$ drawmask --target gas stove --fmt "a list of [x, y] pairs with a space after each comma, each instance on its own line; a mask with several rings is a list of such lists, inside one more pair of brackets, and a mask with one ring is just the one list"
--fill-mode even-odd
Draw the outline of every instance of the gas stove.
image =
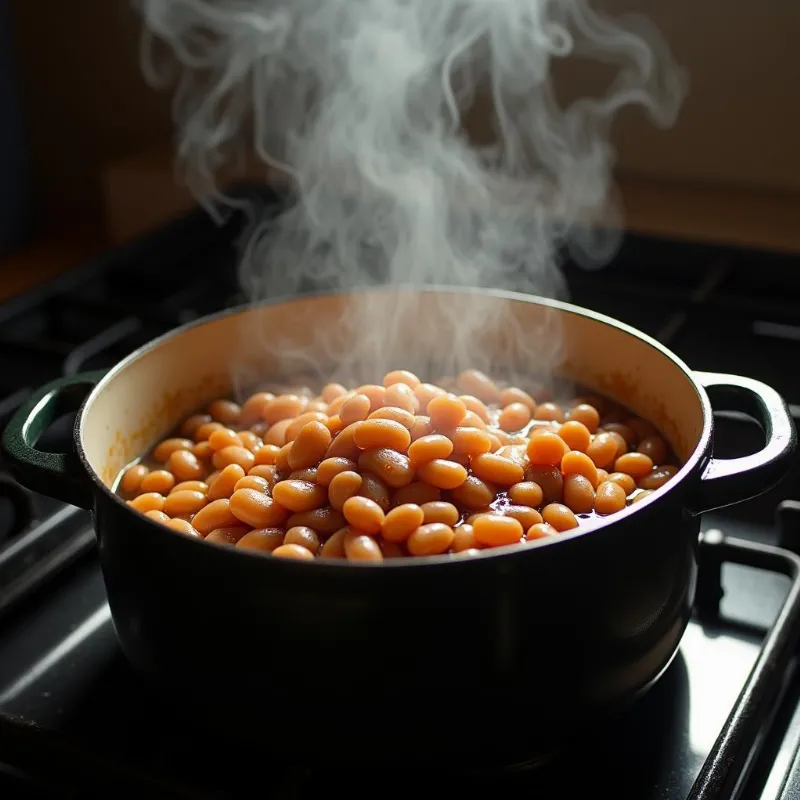
[[[466, 772], [443, 761], [440, 771], [420, 774], [406, 765], [328, 764], [312, 730], [293, 761], [283, 762], [243, 741], [228, 741], [203, 725], [202, 710], [183, 708], [179, 698], [156, 698], [130, 670], [117, 645], [96, 557], [90, 517], [84, 512], [23, 490], [0, 470], [0, 797], [248, 798], [255, 795], [314, 799], [338, 790], [365, 797], [381, 793], [478, 790], [495, 797], [584, 798], [610, 792], [619, 800], [743, 798], [750, 800], [785, 800], [800, 797], [800, 675], [796, 674], [796, 645], [800, 632], [800, 498], [800, 458], [793, 472], [768, 495], [704, 517], [696, 609], [677, 657], [654, 689], [598, 730], [577, 732], [571, 745], [547, 763], [515, 763], [502, 768], [481, 766], [478, 744], [463, 743], [474, 755], [474, 767]], [[31, 389], [60, 374], [110, 367], [138, 346], [180, 324], [244, 301], [237, 289], [236, 262], [245, 221], [235, 215], [217, 226], [199, 209], [152, 234], [0, 307], [0, 426]], [[778, 388], [800, 418], [800, 325], [800, 258], [629, 235], [611, 265], [589, 272], [568, 261], [564, 267], [572, 301], [622, 320], [662, 340], [693, 368], [750, 375]], [[730, 458], [759, 449], [763, 434], [747, 416], [719, 412], [714, 452]], [[39, 446], [57, 453], [69, 436], [72, 420], [68, 415], [54, 424]], [[280, 205], [280, 198], [243, 186], [239, 197], [266, 213]]]

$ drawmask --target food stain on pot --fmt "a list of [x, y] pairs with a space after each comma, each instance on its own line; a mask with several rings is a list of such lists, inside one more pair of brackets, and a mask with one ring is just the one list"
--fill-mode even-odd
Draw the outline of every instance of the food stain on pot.
[[[229, 391], [231, 382], [228, 376], [208, 375], [193, 384], [174, 390], [166, 390], [148, 410], [142, 412], [134, 407], [134, 413], [140, 413], [136, 428], [130, 431], [118, 427], [114, 433], [113, 443], [108, 447], [105, 462], [98, 472], [103, 483], [109, 488], [113, 487], [122, 469], [152, 445], [188, 411], [205, 404], [211, 399]], [[103, 391], [113, 394], [123, 389], [114, 385], [124, 375], [127, 381], [135, 377], [135, 365], [134, 373], [130, 375], [125, 372], [115, 377]], [[85, 420], [87, 436], [91, 434], [94, 406], [88, 410]], [[105, 430], [110, 432], [111, 426], [107, 425]]]

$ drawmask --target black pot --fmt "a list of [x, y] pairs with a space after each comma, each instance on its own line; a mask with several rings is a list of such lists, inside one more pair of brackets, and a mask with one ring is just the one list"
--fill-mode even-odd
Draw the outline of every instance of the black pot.
[[[527, 367], [533, 332], [561, 330], [558, 371], [618, 400], [659, 427], [684, 463], [678, 475], [660, 492], [587, 530], [579, 530], [538, 546], [496, 549], [472, 559], [397, 560], [374, 566], [319, 560], [309, 563], [275, 559], [188, 538], [135, 513], [111, 490], [121, 468], [203, 403], [230, 390], [231, 355], [262, 377], [274, 377], [285, 364], [254, 332], [280, 332], [280, 353], [342, 353], [353, 352], [360, 326], [340, 324], [353, 296], [331, 295], [297, 299], [219, 315], [184, 327], [142, 348], [106, 374], [67, 377], [38, 390], [10, 422], [2, 443], [15, 478], [30, 488], [94, 511], [99, 553], [115, 628], [125, 655], [138, 670], [219, 730], [301, 756], [380, 755], [439, 760], [446, 750], [472, 758], [549, 752], [573, 726], [631, 701], [659, 678], [675, 655], [690, 614], [695, 590], [700, 513], [765, 493], [788, 471], [796, 439], [785, 403], [771, 387], [746, 378], [692, 372], [661, 344], [618, 322], [578, 308], [519, 295], [439, 289], [426, 291], [382, 290], [358, 294], [360, 305], [413, 308], [415, 324], [395, 327], [384, 367], [411, 367], [420, 352], [433, 360], [452, 355], [457, 314], [441, 314], [443, 307], [474, 313], [473, 302], [487, 309], [480, 330], [482, 356], [492, 363]], [[752, 456], [730, 460], [712, 458], [712, 396], [719, 406], [752, 414], [766, 431], [766, 447]], [[52, 418], [85, 397], [75, 427], [75, 456], [38, 452], [35, 441]]]

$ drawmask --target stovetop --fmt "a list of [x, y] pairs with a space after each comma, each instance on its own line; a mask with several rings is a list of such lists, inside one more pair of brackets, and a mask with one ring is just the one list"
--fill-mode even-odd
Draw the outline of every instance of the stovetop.
[[[326, 763], [324, 746], [310, 730], [292, 763], [276, 761], [264, 746], [223, 737], [203, 725], [202, 709], [184, 709], [179, 698], [158, 697], [131, 673], [117, 646], [96, 559], [90, 518], [86, 513], [19, 489], [0, 466], [0, 797], [272, 797], [314, 798], [338, 791], [358, 796], [476, 790], [498, 797], [585, 798], [603, 792], [632, 800], [741, 797], [751, 800], [800, 799], [800, 675], [795, 675], [795, 643], [800, 631], [800, 546], [800, 477], [798, 468], [768, 495], [704, 517], [697, 606], [678, 655], [657, 685], [633, 706], [597, 730], [578, 732], [569, 747], [547, 765], [483, 769], [478, 743], [462, 743], [473, 767], [456, 766], [444, 756], [440, 771], [421, 774], [402, 764]], [[0, 425], [31, 389], [58, 375], [111, 366], [141, 344], [179, 324], [240, 302], [235, 270], [242, 220], [233, 216], [221, 227], [197, 210], [149, 236], [0, 307]], [[781, 392], [800, 418], [800, 314], [800, 258], [629, 236], [611, 266], [588, 272], [569, 262], [564, 266], [572, 301], [622, 320], [662, 340], [693, 368], [740, 373], [765, 380]], [[720, 413], [714, 450], [726, 458], [757, 450], [764, 437], [747, 417]], [[70, 418], [54, 424], [43, 447], [57, 451], [70, 433]], [[239, 195], [268, 210], [279, 199], [245, 186]]]

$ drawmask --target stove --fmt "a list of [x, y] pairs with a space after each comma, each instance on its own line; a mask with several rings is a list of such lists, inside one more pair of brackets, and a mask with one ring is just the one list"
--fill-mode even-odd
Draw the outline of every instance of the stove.
[[[800, 622], [800, 457], [794, 471], [768, 495], [704, 517], [696, 609], [676, 659], [650, 693], [597, 729], [583, 731], [551, 762], [481, 766], [479, 746], [465, 742], [475, 765], [466, 771], [443, 760], [440, 771], [419, 773], [407, 765], [330, 764], [311, 730], [292, 761], [282, 762], [244, 742], [226, 740], [204, 726], [201, 711], [182, 708], [179, 698], [155, 697], [130, 670], [118, 649], [105, 597], [88, 513], [22, 490], [0, 467], [0, 795], [4, 798], [249, 798], [256, 794], [280, 798], [316, 798], [341, 790], [350, 796], [474, 789], [495, 797], [586, 798], [603, 791], [620, 800], [743, 798], [750, 800], [800, 799], [800, 674], [795, 670]], [[237, 288], [236, 265], [246, 221], [235, 214], [219, 225], [198, 209], [154, 233], [0, 307], [0, 426], [31, 389], [61, 374], [110, 367], [138, 346], [180, 324], [243, 301]], [[589, 272], [568, 261], [564, 268], [573, 302], [616, 317], [662, 340], [695, 369], [735, 372], [765, 380], [781, 392], [800, 418], [800, 325], [800, 258], [628, 235], [610, 266]], [[732, 457], [755, 451], [764, 442], [760, 429], [744, 415], [717, 413], [716, 455]], [[68, 414], [54, 424], [39, 447], [58, 453], [69, 438], [72, 419]], [[238, 197], [268, 214], [281, 200], [253, 187], [240, 187]]]

